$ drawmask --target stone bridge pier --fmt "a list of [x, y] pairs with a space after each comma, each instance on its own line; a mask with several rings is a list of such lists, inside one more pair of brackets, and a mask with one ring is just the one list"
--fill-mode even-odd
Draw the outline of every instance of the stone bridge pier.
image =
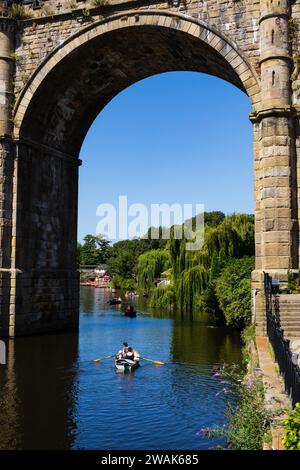
[[[20, 2], [18, 9], [11, 7], [11, 1], [0, 1], [0, 336], [16, 336], [78, 327], [79, 291], [79, 277], [76, 265], [78, 180], [79, 154], [84, 137], [96, 116], [114, 96], [137, 81], [158, 73], [183, 70], [207, 73], [228, 81], [248, 95], [252, 108], [255, 200], [256, 246], [256, 268], [252, 276], [253, 289], [262, 289], [263, 271], [286, 282], [288, 269], [299, 270], [299, 185], [300, 181], [299, 130], [300, 93], [299, 36], [300, 2], [285, 0], [221, 0], [165, 2], [154, 0], [110, 0], [105, 5], [96, 1], [45, 0], [42, 6]], [[263, 332], [264, 295], [256, 295], [254, 317]]]

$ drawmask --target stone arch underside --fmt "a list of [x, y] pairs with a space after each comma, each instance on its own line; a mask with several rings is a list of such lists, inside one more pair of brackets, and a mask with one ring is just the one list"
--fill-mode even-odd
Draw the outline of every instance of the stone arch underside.
[[171, 71], [196, 71], [210, 74], [230, 82], [248, 94], [254, 105], [258, 102], [259, 88], [255, 74], [248, 64], [236, 49], [220, 36], [198, 23], [185, 20], [179, 17], [161, 15], [141, 16], [138, 22], [135, 16], [130, 16], [90, 27], [58, 50], [43, 64], [24, 90], [17, 104], [15, 116], [15, 136], [41, 143], [74, 156], [78, 154], [83, 140], [93, 120], [110, 100], [125, 88], [140, 80], [155, 74]]

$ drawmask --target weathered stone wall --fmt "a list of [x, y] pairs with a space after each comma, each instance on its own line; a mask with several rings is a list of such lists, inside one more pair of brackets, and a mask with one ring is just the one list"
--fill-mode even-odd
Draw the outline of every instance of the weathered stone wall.
[[260, 57], [261, 73], [261, 112], [253, 119], [255, 127], [255, 186], [256, 208], [256, 223], [257, 269], [272, 270], [276, 276], [286, 270], [288, 266], [294, 268], [298, 267], [298, 222], [296, 188], [295, 123], [295, 115], [291, 106], [291, 89], [290, 85], [291, 65], [291, 54], [289, 38], [289, 21], [290, 17], [289, 2], [282, 0], [275, 6], [270, 2], [262, 2], [261, 7], [260, 29], [261, 35], [261, 53]]
[[[50, 0], [46, 0], [41, 10], [30, 10], [35, 18], [22, 22], [16, 37], [16, 76], [15, 80], [16, 94], [20, 91], [36, 68], [49, 54], [56, 47], [63, 46], [63, 42], [72, 36], [98, 20], [109, 17], [115, 14], [132, 10], [144, 12], [148, 10], [164, 10], [175, 13], [179, 12], [188, 16], [202, 21], [210, 27], [215, 29], [232, 42], [245, 54], [246, 58], [259, 73], [259, 30], [260, 4], [259, 0], [212, 0], [204, 1], [194, 0], [180, 1], [178, 7], [172, 8], [169, 2], [148, 1], [110, 0], [109, 5], [96, 8], [90, 2], [72, 2], [65, 0], [59, 2]], [[83, 16], [83, 10], [89, 10], [90, 16]], [[58, 15], [57, 3], [62, 5]]]
[[19, 146], [18, 165], [18, 175], [23, 177], [19, 178], [18, 189], [19, 206], [16, 233], [17, 242], [16, 263], [20, 272], [16, 275], [16, 303], [17, 315], [14, 315], [14, 328], [17, 334], [23, 334], [30, 330], [31, 332], [50, 331], [57, 328], [78, 326], [79, 273], [77, 271], [76, 248], [77, 234], [77, 201], [78, 161], [72, 160], [58, 152], [23, 144]]
[[14, 47], [14, 21], [0, 18], [0, 331], [4, 335], [8, 335], [9, 325], [9, 317], [12, 300], [11, 295], [11, 285], [13, 281], [14, 274], [13, 231], [13, 206], [14, 184], [15, 152], [15, 146], [12, 140], [12, 132], [13, 128], [12, 115], [12, 108], [14, 100], [13, 85], [13, 61], [11, 55], [11, 51]]
[[[300, 2], [298, 1], [291, 4], [291, 17], [289, 20], [289, 41], [291, 49], [291, 56], [293, 60], [291, 77], [292, 99], [292, 103], [297, 111], [297, 118], [295, 121], [295, 128], [294, 128], [296, 144], [295, 155], [295, 174], [296, 184], [295, 184], [297, 195], [296, 193], [297, 207], [297, 219], [300, 220], [300, 129], [299, 125], [300, 95]], [[300, 246], [298, 242], [298, 250], [300, 250]], [[298, 255], [300, 259], [300, 251]]]
[[11, 300], [11, 292], [10, 288], [13, 274], [11, 268], [13, 264], [12, 253], [12, 215], [13, 193], [12, 189], [13, 185], [14, 157], [13, 159], [14, 150], [10, 141], [1, 140], [0, 145], [0, 331], [8, 333], [9, 325], [9, 316]]

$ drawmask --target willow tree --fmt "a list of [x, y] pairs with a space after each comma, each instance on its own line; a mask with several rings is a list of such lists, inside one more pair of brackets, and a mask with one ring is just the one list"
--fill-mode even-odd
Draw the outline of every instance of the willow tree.
[[171, 311], [172, 310], [173, 310], [176, 303], [176, 299], [173, 285], [167, 285], [154, 289], [151, 293], [150, 302], [150, 306], [158, 309]]
[[155, 280], [160, 277], [161, 273], [167, 268], [169, 267], [169, 253], [165, 250], [152, 250], [140, 256], [138, 260], [137, 271], [137, 279], [139, 287], [144, 290], [147, 291], [151, 290], [154, 286]]
[[177, 302], [178, 306], [182, 314], [188, 313], [192, 316], [194, 305], [197, 295], [202, 293], [206, 287], [209, 279], [207, 270], [203, 266], [199, 265], [186, 270], [181, 273], [180, 279], [177, 285], [178, 288], [176, 292]]
[[[184, 314], [192, 316], [197, 304], [197, 299], [206, 292], [211, 293], [205, 297], [215, 296], [215, 282], [230, 259], [246, 256], [252, 256], [254, 252], [254, 220], [252, 215], [242, 214], [234, 214], [227, 217], [216, 225], [205, 226], [204, 245], [199, 251], [188, 251], [186, 247], [188, 240], [175, 238], [175, 227], [171, 231], [171, 238], [168, 244], [170, 263], [172, 270], [172, 282], [168, 292], [164, 292], [159, 288], [153, 292], [152, 303], [156, 303], [160, 306], [165, 302], [173, 300], [179, 310]], [[145, 256], [139, 265], [139, 284], [147, 289], [158, 274], [159, 255], [150, 254], [149, 257]], [[215, 297], [213, 303], [217, 303]]]

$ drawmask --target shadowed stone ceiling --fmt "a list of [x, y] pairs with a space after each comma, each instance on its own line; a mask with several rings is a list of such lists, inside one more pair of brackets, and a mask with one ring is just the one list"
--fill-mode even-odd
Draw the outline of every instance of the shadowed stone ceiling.
[[[78, 155], [84, 138], [94, 119], [107, 103], [122, 90], [140, 80], [155, 74], [171, 71], [195, 71], [207, 73], [225, 79], [244, 91], [241, 81], [229, 64], [219, 53], [205, 43], [194, 37], [177, 30], [150, 26], [141, 26], [121, 29], [104, 34], [89, 41], [76, 49], [60, 62], [47, 76], [40, 86], [31, 102], [21, 129], [20, 135], [32, 139], [73, 155]], [[179, 100], [180, 96], [175, 97]]]

